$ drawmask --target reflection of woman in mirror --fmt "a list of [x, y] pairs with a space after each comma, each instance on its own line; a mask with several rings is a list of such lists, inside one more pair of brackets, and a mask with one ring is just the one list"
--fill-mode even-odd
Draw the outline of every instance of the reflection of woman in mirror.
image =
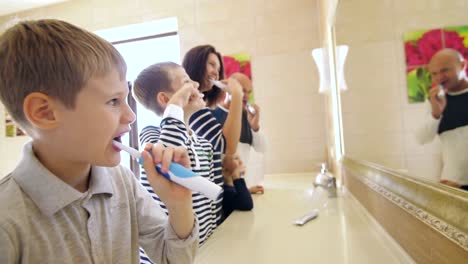
[[[435, 54], [431, 59], [428, 68], [431, 74], [433, 85], [429, 93], [429, 101], [431, 114], [428, 118], [427, 122], [417, 131], [417, 139], [420, 144], [424, 144], [432, 141], [438, 133], [441, 142], [442, 150], [443, 167], [440, 182], [447, 185], [468, 190], [468, 80], [466, 74], [467, 63], [458, 51], [451, 49], [442, 49]], [[442, 88], [443, 94], [439, 93]]]

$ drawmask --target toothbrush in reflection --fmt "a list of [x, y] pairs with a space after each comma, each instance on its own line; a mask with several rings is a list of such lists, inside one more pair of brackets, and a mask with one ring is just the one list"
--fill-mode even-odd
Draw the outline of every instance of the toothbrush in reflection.
[[441, 84], [437, 85], [439, 86], [439, 91], [437, 95], [438, 99], [442, 99], [445, 95], [444, 88]]
[[[161, 166], [156, 164], [156, 170], [162, 175], [166, 178], [191, 190], [199, 192], [212, 200], [216, 200], [221, 192], [221, 187], [210, 181], [196, 174], [190, 170], [177, 163], [172, 162], [167, 173], [162, 172]], [[114, 140], [113, 143], [116, 147], [128, 153], [136, 160], [141, 164], [143, 163], [143, 159], [140, 152], [119, 142]]]

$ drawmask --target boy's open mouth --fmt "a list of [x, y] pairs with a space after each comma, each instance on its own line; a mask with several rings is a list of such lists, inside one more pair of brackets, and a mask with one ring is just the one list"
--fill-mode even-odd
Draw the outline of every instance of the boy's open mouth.
[[120, 151], [122, 149], [119, 147], [117, 147], [115, 142], [113, 141], [118, 141], [116, 142], [122, 143], [121, 136], [122, 135], [115, 137], [114, 136], [112, 145], [113, 147], [116, 151]]
[[[119, 135], [113, 138], [113, 142], [115, 141], [121, 143], [122, 143], [122, 138], [125, 134], [129, 132], [129, 130], [124, 130], [126, 131], [122, 131], [118, 134]], [[112, 143], [113, 147], [117, 150], [121, 150], [121, 148], [116, 146], [115, 147], [115, 143]]]

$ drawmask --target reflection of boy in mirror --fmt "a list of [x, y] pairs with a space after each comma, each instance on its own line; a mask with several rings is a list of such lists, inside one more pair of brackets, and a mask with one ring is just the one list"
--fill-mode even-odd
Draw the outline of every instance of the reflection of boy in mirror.
[[[440, 182], [447, 185], [464, 189], [468, 189], [468, 80], [466, 74], [466, 70], [467, 64], [463, 57], [458, 51], [451, 49], [442, 49], [433, 56], [428, 66], [433, 82], [433, 86], [429, 92], [429, 100], [431, 111], [431, 117], [417, 133], [417, 139], [420, 144], [431, 142], [438, 133], [440, 138], [442, 149], [443, 168]], [[439, 95], [440, 89], [443, 89], [445, 95]]]

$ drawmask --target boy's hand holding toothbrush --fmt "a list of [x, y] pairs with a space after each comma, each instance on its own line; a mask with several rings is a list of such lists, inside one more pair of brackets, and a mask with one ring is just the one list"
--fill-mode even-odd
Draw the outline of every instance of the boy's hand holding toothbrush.
[[162, 175], [155, 170], [155, 165], [160, 163], [162, 172], [168, 172], [171, 162], [176, 162], [187, 168], [190, 168], [190, 160], [186, 150], [181, 147], [166, 147], [159, 143], [155, 145], [148, 143], [142, 152], [143, 166], [146, 172], [148, 180], [154, 191], [166, 206], [169, 212], [169, 222], [179, 238], [185, 238], [190, 235], [194, 226], [194, 215], [192, 207], [192, 191], [180, 185], [168, 180]]
[[[190, 164], [187, 151], [181, 147], [165, 147], [161, 144], [147, 144], [147, 145], [142, 153], [135, 149], [127, 146], [118, 141], [114, 140], [114, 146], [129, 153], [133, 158], [143, 165], [145, 170], [155, 176], [148, 176], [151, 185], [155, 190], [155, 191], [159, 196], [158, 189], [163, 188], [169, 192], [174, 189], [174, 198], [178, 198], [181, 191], [177, 190], [182, 190], [165, 183], [160, 187], [155, 188], [154, 184], [161, 182], [161, 175], [173, 184], [176, 183], [185, 187], [193, 191], [199, 192], [203, 195], [213, 200], [218, 198], [222, 190], [222, 188], [209, 180], [198, 175], [186, 168]], [[160, 197], [164, 203], [168, 195], [162, 192]], [[178, 161], [183, 162], [182, 166]], [[154, 155], [154, 159], [150, 157]], [[147, 166], [153, 166], [150, 168]]]
[[160, 164], [161, 172], [168, 173], [171, 162], [176, 162], [185, 167], [190, 169], [190, 160], [186, 149], [179, 147], [165, 147], [162, 143], [155, 144], [147, 143], [141, 154], [143, 159], [143, 166], [147, 174], [148, 180], [155, 192], [168, 207], [173, 203], [179, 201], [186, 202], [186, 201], [190, 202], [191, 207], [191, 190], [188, 189], [180, 185], [168, 180], [156, 170], [155, 165]]
[[170, 99], [169, 98], [168, 104], [172, 104], [177, 105], [183, 108], [184, 108], [192, 102], [200, 98], [203, 98], [203, 94], [198, 91], [198, 84], [194, 82], [187, 82], [178, 90], [174, 93]]

